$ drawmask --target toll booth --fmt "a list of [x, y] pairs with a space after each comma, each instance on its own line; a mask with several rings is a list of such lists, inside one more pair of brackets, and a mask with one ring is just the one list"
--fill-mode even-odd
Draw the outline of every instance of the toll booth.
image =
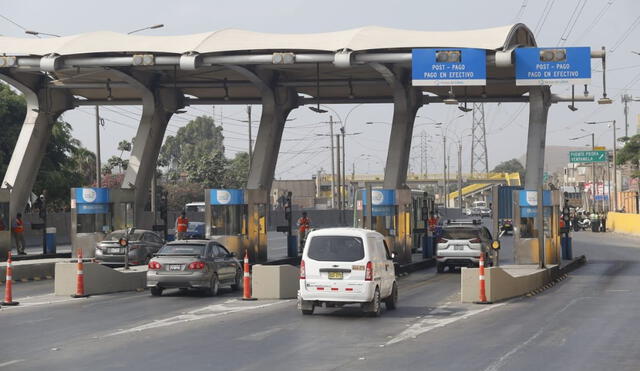
[[412, 251], [415, 251], [419, 248], [424, 248], [426, 241], [424, 241], [428, 235], [428, 219], [431, 212], [435, 212], [435, 199], [434, 195], [430, 195], [426, 192], [415, 190], [411, 190], [412, 201], [411, 220], [412, 242]]
[[252, 192], [239, 189], [207, 189], [205, 193], [205, 230], [206, 238], [217, 240], [230, 251], [235, 253], [241, 259], [248, 250], [251, 261], [256, 262], [263, 262], [267, 260], [266, 247], [266, 204], [261, 207], [255, 203], [249, 203], [249, 194]]
[[7, 257], [8, 253], [12, 248], [11, 229], [10, 208], [9, 210], [10, 196], [10, 189], [0, 189], [0, 260], [4, 261]]
[[[538, 233], [536, 220], [537, 212], [537, 192], [529, 190], [517, 190], [513, 192], [514, 234], [514, 251], [516, 264], [538, 264], [540, 260], [539, 255]], [[561, 249], [559, 223], [561, 215], [561, 195], [559, 191], [543, 191], [544, 229], [544, 249], [545, 264], [559, 264]]]
[[[412, 237], [412, 210], [413, 206], [411, 190], [407, 189], [398, 190], [390, 189], [374, 189], [371, 196], [372, 202], [372, 217], [371, 221], [372, 229], [382, 234], [385, 238], [387, 245], [395, 252], [397, 261], [401, 264], [411, 263]], [[363, 207], [361, 208], [360, 227], [364, 228], [368, 225], [367, 204], [367, 191], [363, 189], [360, 193]]]
[[94, 257], [96, 243], [103, 240], [108, 233], [117, 230], [134, 227], [134, 189], [84, 188], [71, 188], [71, 234], [72, 254], [76, 257], [77, 249], [81, 248], [85, 257]]

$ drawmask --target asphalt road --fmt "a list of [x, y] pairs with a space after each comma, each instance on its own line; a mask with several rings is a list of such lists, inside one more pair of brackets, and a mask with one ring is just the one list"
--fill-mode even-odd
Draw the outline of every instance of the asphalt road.
[[[459, 272], [436, 274], [433, 268], [400, 278], [400, 301], [398, 310], [384, 312], [381, 318], [363, 317], [356, 308], [321, 309], [313, 316], [300, 316], [294, 300], [242, 302], [239, 294], [226, 289], [220, 297], [210, 298], [194, 293], [169, 292], [160, 298], [150, 297], [149, 292], [116, 294], [77, 299], [52, 296], [52, 281], [16, 284], [14, 299], [23, 301], [19, 307], [0, 309], [0, 370], [56, 370], [79, 369], [108, 370], [116, 369], [139, 370], [209, 369], [218, 370], [321, 370], [344, 369], [381, 370], [537, 370], [551, 367], [566, 370], [638, 370], [640, 344], [636, 335], [640, 316], [640, 291], [637, 286], [640, 269], [640, 239], [579, 231], [574, 238], [574, 253], [587, 255], [589, 264], [573, 272], [568, 279], [534, 297], [524, 297], [488, 306], [459, 303]], [[510, 259], [507, 237], [502, 262]]]

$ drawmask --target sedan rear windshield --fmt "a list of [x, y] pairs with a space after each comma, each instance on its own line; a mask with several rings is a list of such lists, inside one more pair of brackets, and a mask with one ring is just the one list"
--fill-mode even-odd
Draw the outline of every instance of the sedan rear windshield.
[[478, 238], [480, 237], [480, 233], [479, 229], [469, 228], [445, 228], [442, 232], [442, 238], [449, 240], [468, 240]]
[[182, 245], [177, 244], [173, 245], [166, 245], [159, 250], [158, 254], [161, 255], [204, 255], [204, 251], [205, 245], [189, 244]]
[[351, 262], [360, 260], [364, 258], [364, 249], [362, 239], [358, 237], [342, 236], [316, 236], [311, 239], [308, 251], [308, 257], [318, 261], [344, 261]]
[[[122, 238], [127, 238], [127, 236], [126, 232], [122, 231], [115, 231], [110, 233], [106, 236], [105, 240], [110, 241], [117, 241]], [[129, 234], [129, 240], [135, 241], [139, 241], [142, 237], [142, 233], [132, 233], [134, 234]]]

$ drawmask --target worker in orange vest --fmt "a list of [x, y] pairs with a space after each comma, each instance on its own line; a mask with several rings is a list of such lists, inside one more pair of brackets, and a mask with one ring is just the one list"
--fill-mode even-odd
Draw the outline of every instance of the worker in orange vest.
[[176, 231], [177, 233], [176, 238], [177, 240], [181, 240], [185, 238], [185, 235], [187, 231], [189, 222], [188, 218], [186, 218], [186, 214], [183, 210], [178, 218], [177, 217], [176, 224]]
[[12, 233], [16, 244], [16, 248], [18, 255], [26, 255], [25, 248], [24, 227], [24, 223], [22, 219], [22, 214], [18, 212], [16, 218], [14, 221], [12, 227]]
[[310, 226], [311, 222], [307, 215], [307, 212], [303, 212], [301, 217], [298, 219], [297, 223], [299, 234], [299, 248], [301, 252], [303, 248], [305, 243], [307, 234], [311, 227]]

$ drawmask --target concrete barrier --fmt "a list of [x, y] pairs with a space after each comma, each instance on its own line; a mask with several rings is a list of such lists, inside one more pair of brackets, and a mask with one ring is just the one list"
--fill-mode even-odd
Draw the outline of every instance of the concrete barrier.
[[[126, 272], [123, 268], [113, 269], [97, 263], [85, 262], [83, 267], [84, 271], [84, 283], [85, 293], [89, 295], [104, 294], [116, 292], [133, 291], [146, 288], [146, 266], [134, 267]], [[55, 295], [70, 295], [76, 293], [77, 273], [77, 263], [66, 261], [55, 264]]]
[[[18, 261], [12, 261], [13, 275], [13, 281], [27, 281], [36, 280], [53, 279], [55, 272], [55, 265], [56, 263], [65, 261], [67, 259], [36, 259], [38, 260]], [[0, 265], [0, 282], [4, 283], [6, 279], [6, 262], [2, 262]]]
[[607, 230], [617, 232], [631, 234], [640, 236], [640, 214], [620, 213], [613, 212], [609, 212], [607, 216]]
[[299, 285], [299, 272], [298, 268], [290, 265], [254, 265], [252, 268], [252, 297], [259, 299], [289, 299], [296, 298]]
[[[550, 283], [559, 276], [559, 268], [557, 265], [549, 266], [544, 269], [538, 269], [537, 266], [527, 265], [511, 265], [509, 266], [485, 268], [486, 294], [488, 301], [494, 302], [520, 296], [545, 286]], [[461, 273], [461, 302], [473, 302], [478, 300], [479, 296], [479, 268], [462, 268]]]

